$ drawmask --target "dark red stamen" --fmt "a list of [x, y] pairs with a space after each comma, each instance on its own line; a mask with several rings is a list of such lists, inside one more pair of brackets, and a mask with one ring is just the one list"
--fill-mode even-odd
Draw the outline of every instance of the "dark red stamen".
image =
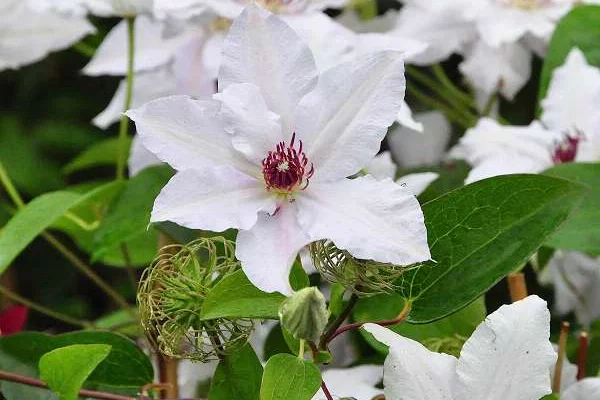
[[553, 160], [555, 164], [571, 162], [575, 160], [580, 142], [585, 139], [584, 135], [581, 131], [577, 131], [575, 135], [566, 134], [565, 138], [563, 141], [556, 144], [552, 156]]
[[314, 167], [312, 163], [308, 169], [308, 160], [303, 150], [303, 145], [302, 141], [298, 141], [298, 150], [295, 146], [295, 132], [288, 146], [283, 142], [277, 143], [275, 151], [270, 151], [267, 156], [262, 162], [263, 170], [263, 174], [268, 190], [276, 190], [284, 192], [291, 192], [297, 188], [303, 190], [309, 185], [309, 179], [314, 175]]

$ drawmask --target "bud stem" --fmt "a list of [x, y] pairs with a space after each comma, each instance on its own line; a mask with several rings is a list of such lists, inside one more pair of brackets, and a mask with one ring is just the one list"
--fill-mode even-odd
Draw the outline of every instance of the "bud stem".
[[301, 339], [299, 342], [299, 347], [298, 358], [302, 360], [304, 359], [305, 345], [305, 340]]
[[[126, 90], [123, 112], [127, 111], [131, 107], [133, 87], [134, 71], [135, 39], [135, 17], [127, 17], [128, 47], [128, 62], [127, 67]], [[123, 179], [125, 174], [126, 160], [127, 156], [126, 143], [128, 131], [129, 119], [125, 114], [122, 114], [120, 122], [117, 150], [117, 179]]]
[[349, 315], [358, 300], [358, 296], [353, 292], [346, 306], [339, 315], [322, 336], [319, 345], [319, 349], [326, 350], [327, 344], [332, 338], [338, 328], [339, 328]]
[[528, 296], [528, 293], [524, 275], [523, 273], [513, 273], [508, 275], [508, 283], [510, 294], [511, 300], [513, 303], [517, 301], [522, 300]]
[[558, 357], [555, 369], [554, 375], [554, 379], [552, 387], [552, 393], [560, 393], [561, 383], [561, 378], [564, 361], [566, 354], [566, 348], [567, 342], [570, 326], [569, 322], [564, 322], [562, 323], [559, 341]]
[[581, 380], [585, 378], [586, 374], [586, 363], [587, 355], [589, 344], [589, 336], [587, 332], [584, 331], [580, 333], [579, 339], [578, 362], [578, 369], [577, 380]]

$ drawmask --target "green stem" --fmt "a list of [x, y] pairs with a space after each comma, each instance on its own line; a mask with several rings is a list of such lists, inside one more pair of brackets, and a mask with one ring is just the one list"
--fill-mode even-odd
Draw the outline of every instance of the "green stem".
[[461, 101], [466, 105], [473, 108], [476, 108], [476, 104], [471, 96], [465, 93], [453, 83], [451, 79], [447, 76], [443, 68], [440, 64], [436, 64], [432, 66], [432, 70], [434, 74], [437, 78], [455, 97]]
[[481, 115], [484, 116], [489, 116], [498, 98], [498, 92], [494, 92], [487, 100]]
[[94, 47], [83, 42], [79, 42], [74, 45], [73, 46], [74, 51], [75, 50], [82, 55], [89, 58], [93, 57], [96, 51]]
[[116, 291], [97, 274], [84, 262], [74, 253], [65, 246], [51, 234], [47, 232], [44, 232], [40, 235], [48, 242], [79, 270], [97, 285], [102, 290], [118, 304], [123, 308], [129, 311], [135, 319], [135, 315], [130, 305], [123, 296]]
[[0, 293], [8, 298], [33, 310], [67, 324], [88, 329], [93, 329], [94, 327], [93, 323], [86, 321], [82, 321], [56, 311], [50, 309], [21, 296], [5, 287], [0, 284]]
[[[125, 112], [130, 109], [132, 100], [133, 83], [134, 75], [135, 36], [135, 17], [129, 17], [126, 19], [128, 30], [128, 62], [127, 67], [126, 90], [123, 112]], [[117, 179], [124, 179], [126, 163], [127, 145], [127, 139], [129, 119], [125, 114], [123, 114], [120, 121], [118, 147], [117, 154]]]
[[422, 92], [412, 86], [408, 86], [407, 90], [410, 94], [414, 96], [422, 103], [431, 107], [438, 109], [444, 113], [447, 118], [463, 128], [467, 129], [472, 127], [473, 122], [475, 117], [470, 115], [465, 115], [453, 109], [449, 106]]
[[10, 178], [7, 173], [1, 161], [0, 162], [0, 180], [9, 196], [13, 202], [18, 208], [22, 208], [25, 204], [22, 198], [16, 189]]
[[358, 296], [353, 292], [347, 304], [340, 314], [331, 324], [321, 337], [319, 343], [319, 349], [323, 350], [327, 350], [327, 344], [336, 331], [343, 323], [350, 314], [352, 310], [356, 304], [358, 300]]

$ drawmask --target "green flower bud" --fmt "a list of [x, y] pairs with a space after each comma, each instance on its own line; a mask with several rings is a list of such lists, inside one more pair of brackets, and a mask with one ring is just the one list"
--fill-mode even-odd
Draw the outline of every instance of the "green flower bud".
[[309, 287], [301, 290], [286, 299], [280, 307], [279, 312], [280, 319], [282, 326], [290, 332], [294, 338], [302, 340], [317, 341], [325, 329], [329, 318], [329, 314], [327, 308], [326, 299], [316, 287]]
[[235, 243], [222, 237], [199, 238], [185, 246], [175, 245], [164, 247], [159, 256], [149, 268], [145, 270], [139, 285], [137, 298], [142, 326], [150, 342], [155, 349], [168, 356], [176, 358], [185, 358], [197, 361], [207, 361], [215, 359], [221, 354], [226, 354], [244, 345], [253, 329], [253, 322], [248, 319], [221, 318], [210, 320], [200, 318], [204, 304], [204, 300], [217, 282], [241, 268], [235, 257]]

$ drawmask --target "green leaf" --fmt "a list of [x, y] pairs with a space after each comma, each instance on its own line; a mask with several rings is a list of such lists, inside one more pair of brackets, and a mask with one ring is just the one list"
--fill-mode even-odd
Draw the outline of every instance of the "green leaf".
[[77, 400], [79, 391], [86, 380], [94, 370], [109, 354], [111, 350], [111, 346], [102, 344], [90, 344], [88, 345], [73, 345], [60, 348], [51, 351], [43, 355], [40, 359], [39, 364], [40, 376], [42, 380], [46, 382], [51, 390], [59, 395], [59, 400]]
[[208, 400], [259, 400], [259, 398], [263, 368], [251, 345], [247, 344], [237, 351], [227, 355], [221, 359], [213, 377]]
[[[462, 344], [461, 338], [469, 338], [476, 328], [486, 317], [485, 301], [482, 297], [456, 313], [429, 324], [417, 325], [405, 323], [388, 327], [390, 329], [404, 336], [420, 342], [431, 342], [442, 339], [453, 339]], [[361, 298], [356, 305], [352, 313], [354, 320], [362, 322], [387, 320], [395, 318], [401, 311], [404, 305], [404, 298], [399, 294], [392, 294], [388, 295], [379, 295], [367, 298]], [[371, 334], [361, 329], [360, 333], [372, 347], [383, 353], [387, 353], [387, 347], [374, 339]]]
[[278, 319], [278, 308], [286, 297], [278, 293], [267, 293], [263, 292], [254, 286], [248, 279], [242, 270], [238, 270], [217, 283], [204, 300], [204, 305], [202, 310], [201, 317], [206, 320], [220, 318], [255, 318]]
[[270, 358], [265, 366], [260, 392], [260, 400], [310, 400], [318, 390], [321, 384], [321, 375], [317, 366], [313, 363], [288, 354], [279, 354]]
[[12, 262], [34, 239], [81, 199], [80, 195], [74, 193], [63, 191], [59, 191], [42, 195], [36, 198], [19, 211], [15, 215], [6, 225], [0, 233], [0, 275]]
[[143, 241], [144, 237], [149, 241], [153, 240], [153, 246], [156, 242], [156, 235], [148, 230], [150, 215], [155, 199], [172, 175], [172, 170], [166, 166], [161, 165], [145, 169], [130, 180], [122, 193], [116, 200], [114, 205], [98, 230], [95, 237], [96, 249], [91, 257], [93, 261], [99, 260], [111, 249], [136, 238]]
[[459, 310], [478, 298], [502, 278], [526, 262], [535, 251], [562, 225], [569, 215], [580, 203], [586, 191], [585, 187], [572, 182], [540, 175], [507, 175], [484, 180], [454, 191], [428, 203], [423, 206], [429, 241], [433, 262], [429, 262], [418, 268], [410, 270], [403, 275], [402, 294], [412, 302], [412, 310], [408, 318], [412, 323], [423, 323], [434, 321]]
[[[84, 387], [92, 389], [101, 387], [105, 390], [130, 394], [135, 394], [139, 388], [153, 380], [153, 367], [148, 357], [136, 346], [134, 342], [120, 335], [106, 332], [95, 332], [81, 331], [53, 336], [36, 332], [20, 333], [0, 338], [0, 369], [35, 378], [39, 378], [38, 364], [41, 357], [45, 354], [55, 349], [76, 344], [105, 344], [113, 347], [108, 357], [91, 373]], [[37, 400], [48, 399], [48, 390], [41, 389], [8, 382], [2, 382], [2, 392], [7, 400]]]
[[293, 265], [291, 270], [289, 279], [291, 287], [296, 291], [300, 290], [309, 286], [310, 286], [310, 281], [308, 276], [301, 264], [300, 257], [297, 257]]
[[465, 161], [454, 161], [451, 163], [447, 163], [435, 168], [423, 167], [406, 171], [402, 171], [401, 175], [403, 175], [415, 172], [434, 172], [439, 174], [438, 178], [428, 186], [426, 190], [418, 196], [420, 202], [423, 203], [430, 201], [450, 191], [464, 186], [464, 182], [470, 170], [470, 166]]
[[138, 319], [134, 319], [132, 315], [132, 311], [137, 311], [134, 309], [132, 310], [122, 309], [107, 314], [100, 318], [94, 321], [95, 328], [104, 329], [120, 333], [126, 335], [134, 337], [142, 336], [139, 321]]
[[538, 102], [545, 98], [552, 76], [554, 69], [564, 64], [568, 54], [573, 47], [578, 47], [585, 55], [589, 63], [592, 65], [600, 67], [600, 48], [597, 43], [600, 43], [600, 6], [594, 5], [584, 5], [582, 6], [574, 7], [572, 11], [561, 19], [555, 30], [546, 55], [542, 72], [538, 98]]
[[587, 185], [591, 190], [578, 208], [560, 230], [547, 241], [546, 245], [558, 249], [565, 249], [581, 251], [595, 255], [600, 255], [600, 210], [600, 164], [570, 163], [564, 163], [556, 166], [544, 172], [545, 175], [556, 177]]
[[[112, 165], [116, 163], [119, 139], [117, 138], [110, 138], [95, 144], [85, 150], [63, 168], [63, 173], [68, 174], [89, 168], [97, 167], [101, 166]], [[128, 137], [127, 140], [127, 158], [132, 139]]]

